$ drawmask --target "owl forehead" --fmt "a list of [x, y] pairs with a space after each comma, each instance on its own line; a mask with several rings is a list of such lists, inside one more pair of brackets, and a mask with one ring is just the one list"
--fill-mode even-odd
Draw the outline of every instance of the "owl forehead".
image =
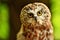
[[28, 13], [34, 13], [34, 14], [41, 10], [43, 8], [40, 6], [38, 6], [34, 9], [30, 9], [29, 8]]
[[33, 4], [27, 4], [29, 5], [25, 7], [26, 11], [29, 13], [34, 13], [34, 14], [41, 10], [43, 7], [41, 5]]

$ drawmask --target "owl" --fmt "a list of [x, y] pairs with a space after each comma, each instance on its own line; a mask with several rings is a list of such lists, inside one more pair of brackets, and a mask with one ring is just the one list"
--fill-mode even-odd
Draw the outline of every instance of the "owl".
[[36, 2], [37, 3], [31, 3], [23, 7], [20, 14], [21, 27], [18, 33], [17, 34], [17, 40], [54, 40], [53, 35], [53, 27], [51, 23], [51, 14], [48, 8], [45, 4]]

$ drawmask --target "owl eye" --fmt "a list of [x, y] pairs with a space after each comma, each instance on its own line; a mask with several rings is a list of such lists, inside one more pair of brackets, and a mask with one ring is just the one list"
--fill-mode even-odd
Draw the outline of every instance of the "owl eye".
[[39, 10], [37, 13], [38, 16], [41, 16], [42, 14], [41, 10], [40, 12]]
[[34, 16], [32, 15], [34, 14], [30, 13], [28, 15], [30, 18]]

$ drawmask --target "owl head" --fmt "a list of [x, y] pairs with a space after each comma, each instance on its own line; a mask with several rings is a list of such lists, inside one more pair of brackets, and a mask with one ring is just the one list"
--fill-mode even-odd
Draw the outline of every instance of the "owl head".
[[45, 4], [41, 3], [31, 3], [23, 7], [21, 11], [20, 16], [21, 23], [36, 23], [37, 22], [41, 24], [46, 21], [50, 21], [50, 19], [51, 15], [49, 10], [47, 6]]

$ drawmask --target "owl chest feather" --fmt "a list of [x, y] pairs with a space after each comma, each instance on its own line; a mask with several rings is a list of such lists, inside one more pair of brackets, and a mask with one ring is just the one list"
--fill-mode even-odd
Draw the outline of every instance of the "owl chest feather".
[[30, 25], [26, 24], [28, 25], [23, 25], [23, 31], [24, 29], [23, 34], [23, 35], [25, 38], [25, 40], [50, 40], [50, 38], [52, 34], [50, 31], [51, 29], [46, 25], [47, 26], [41, 25], [39, 25], [38, 23], [36, 24], [32, 25], [34, 24], [28, 24]]

